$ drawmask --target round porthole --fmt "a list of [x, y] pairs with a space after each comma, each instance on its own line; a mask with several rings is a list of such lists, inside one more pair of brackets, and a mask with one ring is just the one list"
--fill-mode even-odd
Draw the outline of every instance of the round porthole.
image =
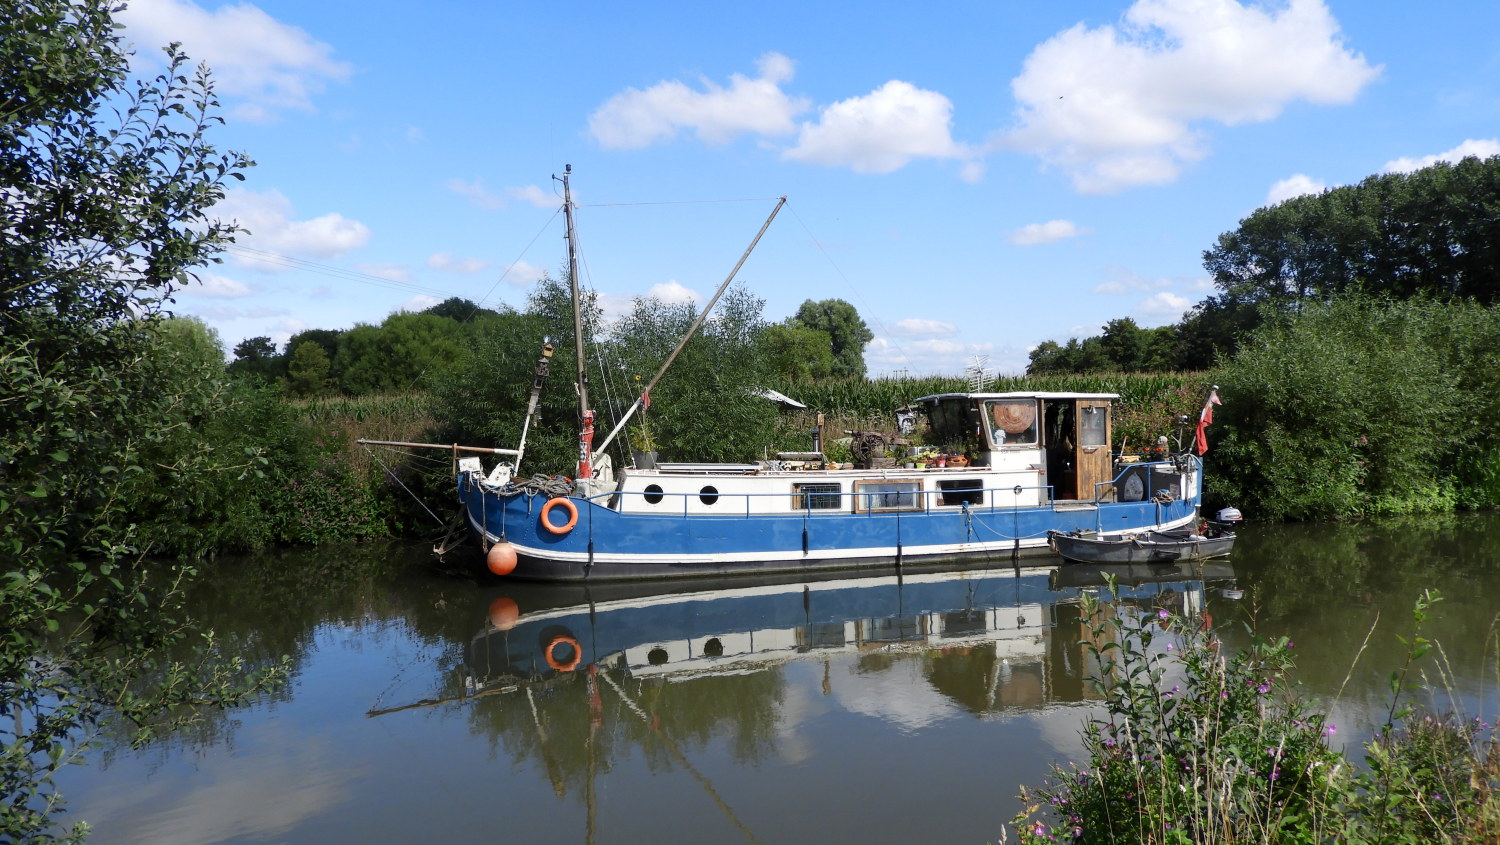
[[700, 491], [700, 500], [705, 506], [710, 506], [716, 503], [719, 498], [719, 491], [712, 485], [703, 487]]
[[659, 646], [653, 648], [648, 652], [647, 657], [648, 663], [653, 666], [658, 666], [666, 664], [669, 658], [668, 652], [663, 648]]
[[651, 484], [646, 487], [644, 493], [644, 500], [649, 504], [654, 505], [660, 503], [664, 497], [663, 490], [659, 485]]
[[704, 645], [703, 652], [706, 657], [722, 657], [724, 653], [724, 647], [722, 641], [716, 637], [708, 640]]

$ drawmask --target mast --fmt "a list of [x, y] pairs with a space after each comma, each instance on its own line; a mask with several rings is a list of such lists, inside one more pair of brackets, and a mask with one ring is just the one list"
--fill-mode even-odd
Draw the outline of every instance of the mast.
[[589, 409], [584, 335], [573, 211], [569, 180], [571, 173], [571, 164], [565, 164], [564, 175], [561, 180], [564, 188], [564, 205], [571, 291], [575, 333], [575, 354], [577, 365], [577, 377], [576, 386], [579, 402], [579, 435], [577, 479], [584, 480], [593, 477], [591, 464], [594, 412]]
[[711, 311], [744, 264], [787, 200], [787, 196], [782, 196], [762, 226], [727, 277], [663, 363], [655, 375], [606, 437], [599, 450], [605, 451], [643, 403], [643, 400], [657, 384], [682, 350], [708, 317]]

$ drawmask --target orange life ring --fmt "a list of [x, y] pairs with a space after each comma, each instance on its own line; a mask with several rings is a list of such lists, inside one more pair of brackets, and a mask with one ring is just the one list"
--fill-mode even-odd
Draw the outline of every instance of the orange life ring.
[[[571, 500], [565, 497], [551, 498], [543, 507], [540, 513], [541, 525], [549, 532], [556, 535], [564, 535], [571, 531], [578, 522], [578, 510]], [[568, 513], [569, 517], [566, 523], [560, 526], [553, 524], [548, 517], [549, 512], [556, 506], [562, 506]]]
[[[547, 646], [544, 652], [545, 659], [549, 667], [560, 672], [569, 672], [575, 670], [581, 661], [581, 649], [578, 641], [570, 636], [561, 634], [554, 637]], [[569, 645], [572, 649], [572, 658], [565, 663], [557, 659], [554, 654], [554, 649], [560, 645]]]

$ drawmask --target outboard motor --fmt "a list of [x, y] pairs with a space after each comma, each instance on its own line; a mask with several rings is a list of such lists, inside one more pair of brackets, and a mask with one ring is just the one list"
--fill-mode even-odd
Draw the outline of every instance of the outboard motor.
[[1213, 519], [1208, 521], [1210, 534], [1217, 535], [1232, 531], [1245, 521], [1239, 509], [1232, 507], [1227, 507], [1218, 511]]

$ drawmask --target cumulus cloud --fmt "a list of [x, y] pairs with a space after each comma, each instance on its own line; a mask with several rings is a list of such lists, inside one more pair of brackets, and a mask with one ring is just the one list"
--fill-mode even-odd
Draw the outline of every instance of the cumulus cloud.
[[1178, 321], [1192, 306], [1194, 302], [1184, 297], [1168, 291], [1162, 291], [1144, 300], [1136, 307], [1135, 312], [1143, 317], [1145, 323], [1164, 323]]
[[489, 266], [489, 262], [475, 258], [457, 258], [450, 253], [437, 253], [428, 257], [426, 264], [429, 268], [445, 272], [468, 275], [477, 273]]
[[250, 287], [244, 283], [221, 275], [206, 273], [200, 273], [198, 277], [198, 283], [186, 285], [177, 291], [181, 295], [214, 298], [238, 298], [251, 295], [252, 291]]
[[415, 313], [424, 311], [439, 304], [443, 301], [431, 295], [419, 294], [406, 301], [394, 310], [401, 312]]
[[1268, 192], [1266, 201], [1266, 205], [1274, 205], [1299, 196], [1317, 194], [1322, 193], [1326, 188], [1325, 183], [1300, 173], [1278, 181], [1272, 185]]
[[[964, 343], [959, 341], [939, 338], [930, 338], [897, 343], [888, 337], [878, 336], [868, 344], [865, 351], [866, 368], [873, 374], [882, 375], [900, 372], [915, 376], [930, 375], [961, 375], [977, 355], [987, 355], [992, 359], [991, 370], [997, 365], [1008, 372], [1015, 369], [1014, 350], [1001, 350], [1003, 361], [995, 361], [997, 349], [993, 343]], [[1023, 351], [1018, 357], [1024, 370], [1025, 355]]]
[[1153, 279], [1142, 276], [1122, 267], [1113, 267], [1108, 269], [1109, 280], [1094, 287], [1090, 292], [1094, 294], [1113, 295], [1124, 295], [1132, 293], [1160, 290], [1174, 286], [1171, 279]]
[[[952, 102], [938, 92], [921, 89], [907, 82], [893, 79], [867, 95], [841, 101], [823, 108], [816, 123], [802, 123], [795, 146], [782, 153], [785, 159], [827, 166], [847, 166], [859, 173], [889, 173], [917, 158], [955, 159], [971, 158], [974, 153], [951, 138]], [[963, 175], [976, 180], [981, 171], [967, 166]]]
[[468, 198], [471, 204], [477, 207], [489, 210], [497, 210], [505, 208], [507, 203], [503, 196], [493, 192], [486, 188], [482, 180], [469, 181], [459, 178], [454, 178], [447, 181], [444, 185], [448, 190]]
[[957, 334], [957, 328], [954, 324], [934, 320], [915, 318], [907, 318], [898, 321], [888, 327], [889, 334], [900, 337], [945, 337]]
[[400, 283], [409, 283], [411, 279], [410, 270], [403, 265], [393, 264], [382, 264], [360, 263], [355, 266], [362, 273]]
[[331, 81], [345, 81], [352, 73], [350, 64], [332, 58], [333, 48], [299, 28], [282, 23], [250, 3], [224, 5], [211, 12], [188, 0], [132, 0], [118, 15], [138, 49], [138, 59], [159, 55], [156, 48], [178, 41], [195, 61], [205, 61], [212, 69], [218, 95], [237, 102], [230, 111], [238, 119], [262, 122], [273, 119], [283, 110], [315, 111], [311, 100]]
[[1500, 139], [1469, 139], [1449, 151], [1419, 158], [1399, 158], [1386, 163], [1381, 171], [1388, 173], [1407, 173], [1430, 166], [1440, 161], [1456, 163], [1467, 157], [1487, 158], [1496, 155], [1500, 155]]
[[502, 280], [516, 287], [527, 287], [549, 274], [545, 268], [523, 261], [517, 261], [505, 268], [501, 276]]
[[[332, 213], [306, 220], [293, 220], [293, 204], [278, 191], [256, 192], [244, 189], [228, 189], [223, 200], [213, 207], [211, 214], [221, 220], [237, 222], [249, 231], [238, 238], [238, 246], [279, 254], [320, 259], [337, 257], [363, 246], [369, 241], [370, 231], [363, 223]], [[231, 253], [237, 262], [264, 270], [283, 270], [289, 267], [272, 259], [256, 258], [250, 253], [237, 250]]]
[[1207, 155], [1206, 122], [1232, 125], [1272, 120], [1292, 101], [1331, 105], [1350, 103], [1381, 71], [1344, 45], [1337, 22], [1321, 0], [1292, 0], [1279, 10], [1227, 0], [1139, 0], [1127, 10], [1119, 26], [1072, 27], [1035, 48], [1011, 87], [1018, 104], [1017, 126], [1002, 138], [1003, 145], [1039, 156], [1047, 165], [1067, 172], [1078, 192], [1099, 194], [1175, 180], [1183, 168]]
[[1011, 232], [1008, 239], [1012, 244], [1024, 246], [1047, 244], [1080, 236], [1088, 231], [1067, 220], [1053, 220], [1043, 223], [1033, 223], [1019, 228]]
[[663, 81], [643, 90], [631, 88], [609, 99], [589, 117], [590, 134], [605, 149], [637, 149], [676, 137], [682, 130], [690, 131], [707, 144], [724, 144], [742, 135], [783, 136], [796, 132], [794, 117], [809, 108], [808, 100], [787, 95], [780, 87], [794, 76], [794, 62], [781, 54], [767, 53], [757, 61], [757, 78], [734, 73], [727, 88], [700, 77], [701, 91], [675, 80]]
[[705, 299], [701, 294], [686, 287], [674, 280], [654, 285], [648, 290], [647, 296], [669, 303], [696, 303], [701, 302]]
[[536, 186], [510, 187], [505, 192], [512, 198], [540, 208], [553, 208], [561, 205], [561, 198]]

